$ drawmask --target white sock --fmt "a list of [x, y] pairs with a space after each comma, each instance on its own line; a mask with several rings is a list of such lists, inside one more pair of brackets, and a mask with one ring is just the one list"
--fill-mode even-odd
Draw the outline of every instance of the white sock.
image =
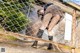
[[45, 27], [43, 26], [42, 25], [40, 29], [42, 30], [45, 30]]
[[48, 36], [53, 36], [53, 32], [51, 31], [47, 33], [50, 35]]

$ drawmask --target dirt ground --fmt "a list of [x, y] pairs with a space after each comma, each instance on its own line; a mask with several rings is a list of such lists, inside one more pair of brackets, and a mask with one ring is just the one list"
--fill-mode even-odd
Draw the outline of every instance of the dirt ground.
[[2, 43], [0, 43], [0, 51], [1, 49], [1, 48], [5, 48], [5, 52], [0, 52], [1, 53], [58, 53], [58, 52], [53, 50], [49, 50], [45, 49], [48, 47], [44, 46], [46, 47], [41, 46], [43, 47], [37, 49], [36, 48], [32, 48], [31, 45], [32, 44], [28, 44], [25, 46], [21, 46], [13, 45]]
[[[39, 44], [38, 48], [37, 49], [32, 47], [31, 48], [32, 43], [25, 43], [25, 45], [19, 45], [6, 43], [1, 43], [0, 41], [0, 53], [60, 53], [57, 49], [49, 50], [47, 50], [47, 45], [49, 44], [45, 43]], [[5, 52], [1, 52], [1, 48], [5, 48]], [[60, 52], [63, 53], [65, 52]]]

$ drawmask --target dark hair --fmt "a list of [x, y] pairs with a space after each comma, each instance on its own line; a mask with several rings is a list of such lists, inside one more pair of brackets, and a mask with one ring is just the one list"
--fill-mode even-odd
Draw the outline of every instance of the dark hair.
[[43, 9], [39, 9], [39, 10], [37, 10], [38, 17], [41, 16], [42, 16], [41, 19], [42, 21], [43, 19], [44, 14], [39, 14], [40, 10], [42, 10]]
[[44, 5], [44, 11], [48, 8], [46, 7], [50, 7], [48, 6], [53, 5], [53, 3], [48, 3]]

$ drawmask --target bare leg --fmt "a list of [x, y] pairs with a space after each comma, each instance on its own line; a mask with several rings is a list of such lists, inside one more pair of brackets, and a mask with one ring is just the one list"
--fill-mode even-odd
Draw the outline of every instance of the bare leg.
[[[60, 19], [60, 17], [61, 16], [57, 15], [54, 17], [53, 18], [51, 21], [51, 22], [48, 27], [49, 27], [48, 30], [49, 36], [48, 37], [50, 41], [53, 41], [52, 31], [51, 31], [53, 28], [57, 23]], [[49, 50], [53, 49], [53, 46], [50, 42], [49, 45], [47, 49]]]
[[43, 32], [46, 28], [48, 26], [49, 22], [52, 17], [52, 15], [53, 14], [49, 13], [45, 15], [44, 14], [44, 19], [43, 19], [41, 28], [40, 28], [38, 33], [37, 34], [38, 37], [41, 38], [42, 38]]
[[[45, 15], [44, 14], [44, 18], [42, 24], [42, 25], [37, 34], [38, 38], [42, 38], [43, 33], [46, 28], [47, 27], [50, 20], [52, 16], [52, 15], [53, 14], [49, 13]], [[35, 41], [32, 46], [32, 47], [36, 47], [37, 48], [38, 41]]]
[[52, 17], [52, 15], [53, 14], [49, 13], [45, 15], [44, 14], [44, 19], [43, 19], [41, 28], [39, 28], [43, 30], [46, 29], [47, 25], [48, 27], [49, 22]]
[[52, 18], [50, 25], [49, 23], [48, 29], [49, 35], [52, 35], [52, 32], [51, 31], [53, 28], [57, 23], [60, 19], [60, 16], [57, 14], [54, 18], [53, 16], [53, 20]]

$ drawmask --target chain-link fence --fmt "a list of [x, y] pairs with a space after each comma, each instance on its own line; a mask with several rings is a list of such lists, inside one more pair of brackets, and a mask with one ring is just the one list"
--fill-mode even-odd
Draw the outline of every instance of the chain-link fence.
[[[29, 1], [25, 0], [15, 0], [17, 1], [11, 0], [9, 1], [5, 0], [1, 0], [0, 3], [0, 24], [3, 29], [4, 27], [4, 30], [15, 32], [24, 33], [28, 33], [29, 35], [30, 31], [29, 31], [31, 27], [31, 24], [33, 27], [34, 23], [33, 25], [34, 21], [36, 23], [38, 19], [37, 14], [36, 10], [37, 12], [37, 8], [35, 9], [32, 4], [32, 1], [34, 4], [34, 0], [30, 1], [30, 0]], [[31, 30], [33, 30], [32, 28]], [[39, 5], [39, 4], [38, 3], [38, 5]], [[34, 16], [34, 17], [33, 18], [33, 16]], [[38, 24], [37, 23], [37, 25], [38, 25]], [[31, 34], [30, 33], [30, 35], [31, 35]]]
[[[43, 8], [40, 6], [44, 6], [45, 3], [43, 3], [37, 0], [33, 1], [35, 0], [30, 1], [30, 0], [29, 1], [25, 0], [19, 0], [13, 1], [15, 0], [8, 0], [10, 1], [6, 0], [1, 0], [0, 3], [0, 23], [1, 29], [9, 31], [14, 32], [20, 33], [28, 35], [35, 36], [40, 27], [41, 23], [41, 21], [39, 17], [38, 19], [37, 10]], [[33, 5], [34, 2], [36, 5]]]
[[[35, 0], [0, 0], [0, 30], [4, 30], [14, 32], [23, 34], [31, 36], [36, 36], [36, 34], [38, 31], [40, 27], [42, 22], [41, 21], [39, 17], [38, 16], [37, 11], [38, 9], [42, 9], [45, 3]], [[64, 19], [56, 26], [55, 27], [54, 31], [53, 29], [54, 33], [53, 40], [59, 43], [61, 43], [65, 44], [64, 35], [65, 20]], [[44, 35], [44, 40], [45, 38], [46, 37], [49, 35], [46, 35], [46, 29], [45, 32], [43, 35]], [[46, 39], [48, 39], [47, 37]]]

